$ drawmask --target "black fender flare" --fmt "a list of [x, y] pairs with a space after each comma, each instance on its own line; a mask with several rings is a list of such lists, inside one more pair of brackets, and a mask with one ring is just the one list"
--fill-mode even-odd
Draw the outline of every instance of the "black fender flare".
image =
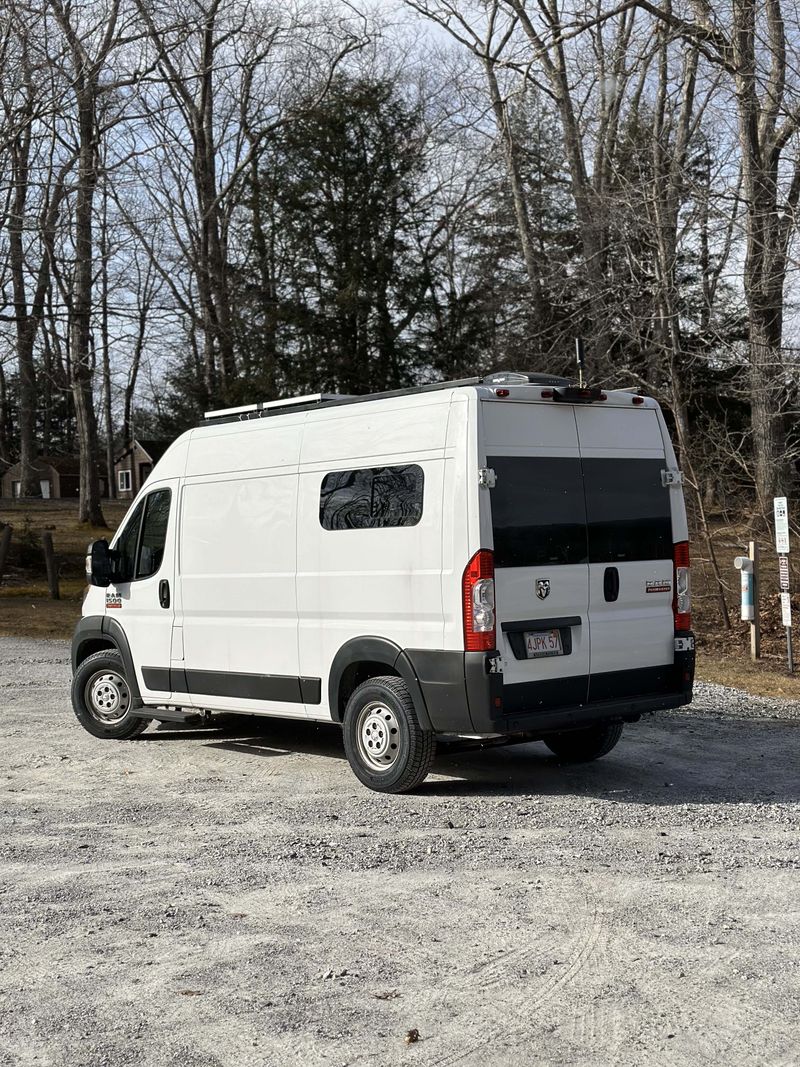
[[393, 669], [400, 676], [407, 686], [413, 701], [420, 724], [425, 730], [433, 729], [421, 686], [410, 660], [402, 648], [393, 642], [381, 637], [366, 636], [350, 639], [340, 648], [332, 662], [328, 679], [329, 706], [332, 718], [336, 722], [342, 723], [343, 716], [340, 707], [339, 694], [342, 678], [347, 668], [360, 662], [381, 663]]
[[127, 681], [131, 692], [133, 707], [143, 707], [142, 701], [129, 644], [123, 628], [117, 620], [106, 616], [88, 616], [80, 619], [75, 629], [72, 641], [71, 661], [73, 676], [79, 664], [86, 657], [81, 654], [86, 645], [98, 642], [116, 647], [122, 658]]

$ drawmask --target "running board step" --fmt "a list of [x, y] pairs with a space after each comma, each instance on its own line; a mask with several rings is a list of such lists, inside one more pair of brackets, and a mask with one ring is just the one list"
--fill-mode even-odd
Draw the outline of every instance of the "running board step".
[[179, 708], [145, 708], [134, 709], [132, 714], [136, 717], [156, 720], [162, 722], [171, 722], [194, 725], [200, 725], [208, 720], [204, 712], [189, 711]]

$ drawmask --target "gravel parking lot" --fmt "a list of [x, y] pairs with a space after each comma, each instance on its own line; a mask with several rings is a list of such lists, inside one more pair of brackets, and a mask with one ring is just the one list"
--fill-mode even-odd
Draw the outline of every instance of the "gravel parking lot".
[[47, 1065], [255, 1065], [720, 1064], [797, 1064], [800, 1057], [800, 878], [799, 830], [800, 705], [758, 699], [703, 685], [691, 710], [661, 715], [628, 729], [619, 747], [605, 760], [583, 767], [561, 767], [540, 744], [438, 758], [434, 774], [417, 794], [395, 798], [363, 790], [348, 768], [337, 727], [241, 719], [221, 730], [151, 729], [136, 742], [102, 742], [81, 731], [68, 703], [68, 648], [62, 642], [1, 638], [0, 693], [3, 733], [0, 929], [0, 1063]]

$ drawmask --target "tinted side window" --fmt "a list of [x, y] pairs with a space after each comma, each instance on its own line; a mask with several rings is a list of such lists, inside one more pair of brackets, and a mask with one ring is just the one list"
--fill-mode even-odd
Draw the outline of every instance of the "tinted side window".
[[325, 530], [368, 529], [414, 526], [420, 521], [423, 507], [424, 473], [417, 464], [399, 466], [334, 472], [325, 476], [322, 483], [320, 501], [320, 522]]
[[671, 559], [673, 552], [669, 492], [661, 484], [661, 472], [665, 465], [663, 460], [631, 459], [584, 459], [583, 464], [589, 534], [590, 562], [617, 562]]
[[488, 457], [488, 464], [497, 474], [497, 484], [491, 491], [492, 520], [494, 539], [495, 567], [524, 567], [548, 564], [574, 564], [587, 562], [587, 542], [586, 517], [581, 464], [578, 458], [550, 457]]
[[159, 570], [163, 558], [169, 514], [171, 494], [169, 489], [154, 491], [145, 498], [145, 511], [137, 562], [136, 579], [146, 578], [153, 575]]
[[141, 501], [127, 521], [121, 534], [113, 549], [117, 553], [116, 566], [116, 582], [126, 582], [132, 580], [134, 573], [137, 547], [141, 522], [145, 501]]

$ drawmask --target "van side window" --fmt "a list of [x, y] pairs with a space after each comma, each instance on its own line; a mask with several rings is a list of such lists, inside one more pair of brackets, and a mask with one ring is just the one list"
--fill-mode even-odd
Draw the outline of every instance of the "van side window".
[[146, 506], [136, 568], [136, 580], [153, 576], [160, 568], [164, 553], [169, 513], [171, 494], [170, 489], [156, 490], [147, 496], [144, 502]]
[[117, 582], [127, 582], [131, 580], [135, 571], [135, 563], [140, 530], [145, 501], [141, 501], [125, 524], [124, 528], [113, 549], [116, 554], [116, 562], [115, 569]]
[[158, 571], [163, 557], [171, 496], [170, 489], [154, 491], [140, 502], [126, 523], [122, 532], [114, 547], [116, 555], [116, 583], [123, 583], [150, 577]]
[[400, 466], [334, 472], [326, 475], [322, 482], [319, 513], [321, 526], [327, 530], [370, 529], [414, 526], [421, 520], [423, 505], [424, 475], [422, 468], [415, 464]]

